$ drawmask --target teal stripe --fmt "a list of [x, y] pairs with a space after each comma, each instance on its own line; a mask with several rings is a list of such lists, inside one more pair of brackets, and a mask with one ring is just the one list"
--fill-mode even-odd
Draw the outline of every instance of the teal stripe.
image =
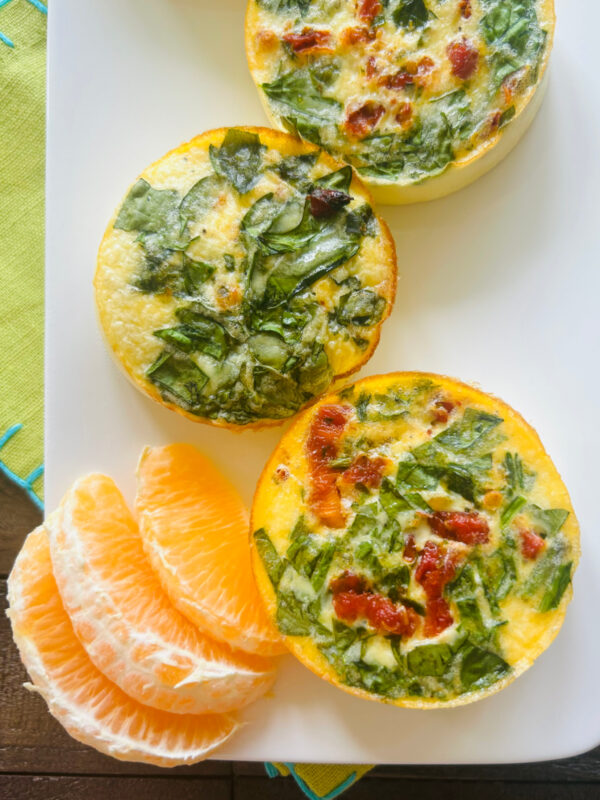
[[0, 41], [12, 48], [14, 48], [14, 43], [6, 36], [0, 32]]
[[48, 13], [47, 7], [39, 0], [29, 0], [27, 1], [37, 9], [43, 13], [46, 14]]
[[[44, 470], [43, 464], [34, 469], [26, 479], [22, 479], [15, 473], [0, 459], [0, 472], [26, 492], [29, 497], [39, 510], [43, 512], [44, 508], [43, 504], [36, 494], [33, 489], [33, 484], [42, 474]], [[10, 427], [0, 438], [0, 449], [2, 449], [6, 444], [16, 433], [22, 429], [23, 425], [19, 423]]]

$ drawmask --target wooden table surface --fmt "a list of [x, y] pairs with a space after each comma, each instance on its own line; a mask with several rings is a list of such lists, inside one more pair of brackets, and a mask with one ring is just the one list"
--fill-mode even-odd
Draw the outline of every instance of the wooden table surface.
[[[27, 678], [12, 640], [7, 617], [0, 615], [0, 800], [122, 800], [192, 800], [299, 800], [301, 793], [291, 778], [267, 779], [262, 764], [207, 761], [193, 766], [167, 770], [115, 761], [71, 739], [50, 715], [40, 697], [23, 689], [22, 684]], [[344, 795], [344, 800], [430, 799], [463, 800], [600, 800], [600, 751], [599, 747], [586, 754], [560, 761], [519, 765], [487, 766], [377, 767]], [[5, 603], [7, 574], [24, 537], [42, 518], [29, 499], [0, 473], [0, 589]], [[600, 709], [590, 709], [590, 713], [599, 713]]]

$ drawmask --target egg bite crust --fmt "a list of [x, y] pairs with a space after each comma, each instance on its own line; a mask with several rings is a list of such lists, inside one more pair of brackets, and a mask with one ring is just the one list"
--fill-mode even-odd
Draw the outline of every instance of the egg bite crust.
[[[262, 86], [275, 80], [285, 71], [281, 65], [286, 64], [285, 49], [292, 47], [282, 38], [308, 30], [331, 31], [333, 38], [320, 48], [302, 50], [289, 56], [295, 60], [294, 68], [311, 67], [313, 61], [333, 58], [342, 63], [341, 78], [325, 91], [324, 95], [337, 98], [346, 116], [363, 104], [380, 105], [386, 109], [383, 118], [367, 133], [349, 137], [347, 143], [326, 133], [322, 142], [333, 153], [359, 166], [362, 141], [378, 135], [403, 135], [409, 133], [411, 120], [420, 119], [419, 106], [435, 103], [454, 92], [465, 91], [475, 102], [487, 93], [502, 92], [490, 105], [489, 121], [477, 116], [467, 135], [458, 137], [452, 158], [442, 167], [410, 176], [400, 173], [394, 177], [372, 171], [359, 172], [378, 203], [396, 205], [430, 201], [464, 188], [495, 167], [509, 154], [528, 130], [540, 107], [547, 87], [547, 68], [553, 44], [556, 21], [554, 0], [531, 0], [530, 6], [535, 11], [543, 37], [540, 52], [533, 65], [534, 79], [522, 81], [522, 67], [516, 59], [513, 72], [505, 66], [506, 75], [497, 71], [494, 60], [500, 50], [500, 59], [512, 57], [500, 47], [501, 42], [486, 42], [480, 23], [486, 9], [479, 0], [440, 2], [438, 8], [435, 0], [424, 5], [435, 15], [424, 29], [395, 30], [388, 18], [383, 22], [360, 17], [361, 0], [344, 0], [333, 19], [316, 11], [306, 17], [272, 13], [267, 4], [248, 0], [245, 28], [246, 51], [249, 68], [270, 124], [283, 130], [293, 127], [276, 101], [270, 100]], [[479, 53], [478, 71], [465, 80], [450, 72], [446, 49], [453, 44], [467, 40]], [[410, 57], [409, 64], [428, 57], [435, 65], [409, 83], [409, 90], [415, 86], [424, 93], [415, 101], [402, 86], [383, 81], [403, 65], [401, 55]], [[368, 31], [370, 37], [356, 42], [346, 36], [351, 31]], [[508, 101], [506, 92], [520, 82], [518, 90]], [[404, 120], [401, 113], [412, 105], [412, 117]], [[368, 72], [378, 59], [380, 76]], [[296, 127], [296, 133], [307, 139], [313, 136]], [[497, 119], [507, 111], [511, 116], [498, 125]], [[432, 44], [423, 40], [433, 26]], [[342, 117], [337, 123], [342, 133], [345, 123]], [[461, 14], [461, 8], [468, 8], [468, 18]], [[422, 38], [409, 38], [420, 32]], [[393, 119], [399, 107], [400, 115]], [[361, 3], [374, 6], [378, 3]]]
[[[362, 509], [380, 495], [387, 478], [393, 481], [397, 463], [409, 452], [402, 443], [423, 444], [453, 426], [460, 425], [465, 411], [501, 420], [491, 434], [494, 447], [489, 484], [498, 487], [507, 479], [505, 454], [517, 455], [522, 482], [520, 490], [527, 498], [511, 516], [507, 509], [516, 499], [506, 488], [487, 490], [473, 503], [466, 503], [440, 484], [433, 492], [420, 492], [430, 509], [416, 514], [422, 521], [403, 530], [415, 532], [418, 553], [408, 589], [425, 606], [427, 602], [414, 578], [425, 549], [423, 536], [433, 540], [459, 554], [458, 565], [443, 591], [454, 622], [448, 627], [429, 636], [423, 635], [422, 618], [415, 633], [403, 638], [397, 652], [405, 665], [410, 652], [432, 645], [459, 652], [464, 621], [455, 600], [463, 575], [471, 564], [491, 563], [509, 540], [509, 555], [517, 565], [512, 587], [496, 601], [496, 616], [492, 617], [481, 590], [477, 596], [477, 604], [486, 606], [485, 620], [498, 630], [493, 647], [478, 640], [477, 654], [488, 648], [493, 651], [494, 680], [474, 682], [469, 690], [452, 690], [433, 696], [392, 696], [349, 683], [334, 665], [335, 660], [324, 655], [332, 641], [325, 629], [305, 635], [285, 635], [288, 649], [310, 670], [344, 691], [359, 697], [409, 708], [449, 708], [474, 702], [502, 690], [528, 669], [557, 636], [573, 593], [570, 581], [548, 603], [544, 585], [530, 592], [536, 574], [560, 539], [563, 554], [554, 565], [563, 570], [568, 559], [569, 578], [575, 571], [580, 555], [579, 526], [566, 488], [534, 429], [515, 410], [501, 400], [447, 376], [412, 372], [372, 376], [322, 399], [298, 416], [269, 459], [256, 488], [251, 515], [251, 548], [256, 580], [268, 614], [281, 631], [285, 614], [280, 607], [279, 593], [291, 590], [309, 610], [315, 596], [302, 576], [288, 577], [298, 554], [291, 555], [290, 545], [297, 550], [299, 522], [302, 518], [302, 532], [332, 537], [343, 555], [334, 557], [321, 587], [319, 625], [341, 624], [329, 600], [335, 592], [335, 579], [361, 574], [361, 568], [345, 544]], [[427, 417], [414, 425], [402, 421], [368, 422], [371, 432], [350, 412], [349, 437], [361, 431], [377, 443], [368, 453], [370, 460], [377, 454], [389, 460], [382, 485], [367, 492], [356, 512], [346, 503], [347, 520], [343, 528], [328, 529], [311, 510], [311, 470], [307, 445], [321, 408], [340, 405], [354, 406], [363, 397], [383, 397], [391, 391], [412, 392], [416, 387], [429, 385], [433, 401], [453, 404], [447, 423], [435, 425], [431, 434], [425, 428]], [[469, 547], [452, 532], [444, 533], [445, 541], [428, 529], [425, 517], [447, 519], [435, 509], [468, 508], [472, 519], [485, 517], [489, 540]], [[266, 560], [260, 542], [265, 532], [283, 563], [275, 589], [273, 560]], [[558, 531], [547, 536], [531, 516], [552, 507], [544, 524], [559, 511]], [[360, 620], [343, 621], [371, 641], [377, 642], [383, 632]], [[544, 548], [534, 556], [527, 547], [533, 542]], [[500, 529], [499, 518], [505, 514], [509, 521]], [[388, 657], [387, 666], [396, 670], [394, 660]], [[547, 572], [545, 580], [548, 587], [554, 578]], [[425, 684], [433, 678], [413, 677]], [[375, 580], [372, 592], [379, 591]], [[549, 610], [540, 611], [545, 602]]]
[[[232, 301], [230, 308], [219, 306], [221, 300], [214, 285], [202, 284], [200, 301], [211, 306], [212, 318], [218, 321], [219, 310], [227, 314], [238, 312], [244, 299], [242, 236], [240, 229], [244, 215], [266, 194], [271, 193], [284, 204], [299, 195], [302, 201], [308, 191], [306, 181], [302, 192], [275, 173], [280, 162], [298, 157], [315, 161], [305, 177], [315, 180], [347, 168], [325, 152], [286, 133], [262, 127], [241, 127], [210, 130], [175, 148], [143, 171], [111, 218], [100, 245], [94, 284], [100, 325], [111, 352], [135, 386], [158, 403], [191, 420], [238, 431], [275, 426], [290, 418], [297, 409], [272, 417], [258, 413], [240, 422], [213, 409], [210, 416], [194, 409], [149, 379], [147, 373], [163, 350], [164, 343], [153, 334], [174, 323], [177, 307], [200, 299], [184, 290], [179, 292], [169, 289], [153, 293], [138, 289], [141, 263], [148, 254], [138, 241], [146, 234], [116, 228], [124, 204], [141, 180], [160, 192], [179, 191], [181, 197], [214, 172], [208, 150], [218, 151], [231, 131], [258, 138], [263, 156], [260, 175], [248, 191], [241, 193], [222, 176], [214, 208], [210, 208], [204, 219], [191, 224], [192, 241], [184, 258], [191, 254], [194, 261], [212, 269], [213, 284], [220, 282]], [[396, 290], [396, 255], [394, 242], [386, 222], [371, 212], [368, 235], [361, 229], [360, 246], [354, 255], [313, 282], [292, 298], [298, 312], [304, 300], [321, 314], [314, 326], [314, 345], [325, 351], [328, 363], [329, 385], [357, 371], [372, 355], [378, 343], [381, 326], [391, 312]], [[358, 286], [377, 302], [377, 318], [364, 325], [351, 320], [342, 336], [329, 328], [325, 315], [335, 313], [340, 299]], [[348, 203], [336, 216], [372, 207], [372, 197], [356, 173], [348, 171]], [[321, 385], [316, 392], [304, 391], [301, 407], [309, 404], [329, 387]], [[210, 356], [201, 353], [198, 360], [193, 350], [190, 357], [210, 372]], [[231, 272], [223, 268], [221, 260], [230, 250], [236, 266]], [[260, 325], [260, 308], [253, 323]], [[238, 364], [248, 355], [239, 353]], [[207, 392], [214, 377], [210, 373]]]

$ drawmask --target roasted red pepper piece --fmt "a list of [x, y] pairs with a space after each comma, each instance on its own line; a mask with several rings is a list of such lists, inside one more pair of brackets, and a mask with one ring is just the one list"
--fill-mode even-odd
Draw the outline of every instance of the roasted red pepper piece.
[[545, 542], [543, 538], [532, 531], [528, 530], [524, 530], [519, 532], [521, 551], [524, 557], [530, 560], [534, 560], [545, 547]]
[[343, 473], [343, 482], [354, 485], [359, 483], [370, 488], [376, 488], [381, 482], [382, 476], [386, 466], [386, 460], [379, 457], [371, 459], [365, 454], [361, 454], [355, 460], [349, 468]]
[[489, 542], [489, 526], [487, 520], [476, 512], [437, 511], [427, 516], [428, 523], [434, 533], [441, 537], [454, 540], [469, 545], [483, 544]]
[[452, 74], [463, 80], [467, 80], [474, 74], [478, 66], [479, 56], [479, 52], [475, 46], [464, 38], [463, 40], [450, 43], [447, 48], [447, 54], [452, 66]]
[[343, 527], [345, 523], [345, 515], [342, 508], [340, 495], [336, 483], [339, 473], [331, 469], [330, 462], [338, 455], [338, 444], [350, 414], [350, 407], [335, 405], [325, 405], [318, 408], [311, 425], [307, 442], [307, 452], [311, 485], [309, 507], [322, 522], [330, 527], [337, 528]]
[[297, 53], [309, 53], [322, 52], [331, 49], [331, 32], [306, 27], [299, 33], [287, 33], [281, 38]]
[[385, 107], [381, 104], [369, 101], [360, 107], [348, 113], [345, 122], [345, 126], [349, 133], [357, 138], [363, 138], [373, 131], [385, 113]]

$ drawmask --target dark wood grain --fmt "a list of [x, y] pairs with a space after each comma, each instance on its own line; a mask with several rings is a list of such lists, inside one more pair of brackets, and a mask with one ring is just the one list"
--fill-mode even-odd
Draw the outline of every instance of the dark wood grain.
[[25, 492], [0, 472], [0, 576], [6, 577], [9, 573], [17, 553], [26, 535], [42, 521], [42, 514], [31, 501]]
[[2, 776], [0, 780], [0, 797], [7, 800], [231, 800], [231, 788], [229, 779], [210, 779], [194, 777], [172, 777], [168, 779], [147, 777], [143, 778], [129, 777], [116, 778], [56, 776]]
[[[543, 783], [534, 783], [518, 781], [491, 781], [487, 783], [463, 781], [444, 781], [374, 778], [366, 777], [344, 793], [344, 800], [598, 800], [600, 791], [597, 783], [562, 784], [551, 787]], [[234, 779], [233, 800], [282, 800], [287, 797], [299, 800], [300, 795], [290, 778], [270, 780], [262, 778], [245, 778], [239, 777]]]

